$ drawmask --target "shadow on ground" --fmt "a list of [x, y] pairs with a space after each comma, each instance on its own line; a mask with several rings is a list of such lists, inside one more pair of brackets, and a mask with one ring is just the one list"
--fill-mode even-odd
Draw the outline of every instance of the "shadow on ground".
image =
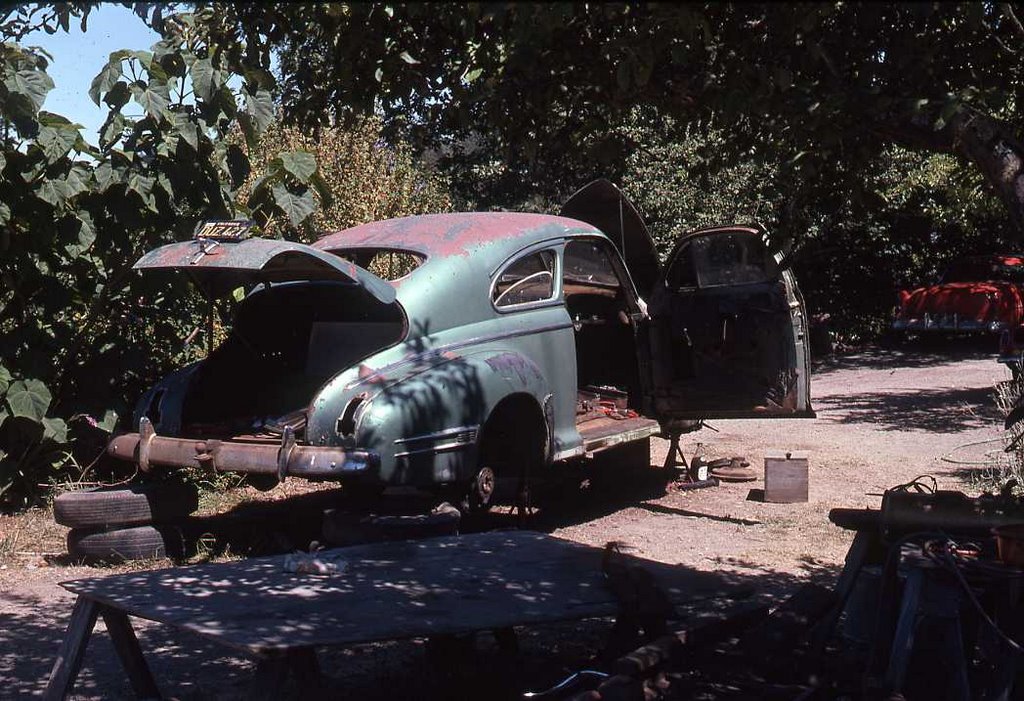
[[[329, 695], [368, 699], [516, 698], [522, 690], [545, 688], [575, 670], [589, 667], [606, 642], [613, 622], [608, 617], [519, 628], [519, 653], [503, 652], [488, 631], [477, 636], [476, 643], [439, 659], [421, 639], [317, 650], [322, 668], [329, 677]], [[182, 699], [246, 699], [255, 660], [187, 631], [141, 621], [137, 626], [141, 643], [163, 693]], [[612, 487], [598, 480], [590, 481], [582, 469], [574, 479], [539, 489], [539, 507], [525, 524], [505, 507], [477, 522], [472, 530], [493, 530], [525, 525], [530, 530], [548, 531], [598, 518], [631, 504], [650, 509], [664, 508], [643, 502], [663, 495], [677, 474], [665, 470], [636, 468]], [[0, 686], [8, 696], [19, 697], [41, 692], [71, 611], [72, 598], [45, 603], [27, 595], [5, 596], [4, 614], [0, 615]], [[338, 493], [321, 492], [274, 502], [243, 505], [225, 514], [198, 520], [204, 532], [232, 551], [284, 552], [317, 537], [320, 510], [344, 504]], [[747, 562], [722, 561], [717, 572], [700, 572], [679, 565], [671, 568], [679, 577], [700, 579], [700, 591], [676, 601], [683, 616], [719, 608], [730, 600], [777, 603], [808, 581], [833, 582], [837, 568], [808, 560], [797, 574], [764, 569]], [[75, 696], [85, 698], [129, 698], [133, 697], [106, 634], [99, 629], [89, 644]], [[312, 623], [319, 619], [315, 596], [306, 610], [294, 612], [301, 622]], [[254, 622], [261, 618], [259, 600], [250, 603]], [[736, 698], [736, 689], [707, 698]], [[410, 502], [400, 500], [387, 508], [410, 508]], [[667, 565], [651, 563], [651, 569], [663, 572]], [[695, 517], [707, 516], [698, 512], [686, 512]]]
[[828, 396], [815, 399], [815, 409], [828, 411], [827, 415], [819, 416], [819, 420], [845, 424], [869, 424], [880, 430], [905, 431], [921, 431], [937, 433], [953, 433], [992, 426], [1002, 420], [1002, 415], [995, 406], [992, 388], [936, 389], [921, 388], [908, 390], [890, 390], [862, 393], [845, 393], [841, 396]]
[[[598, 618], [576, 622], [519, 628], [519, 650], [515, 654], [500, 650], [489, 632], [480, 633], [475, 644], [441, 657], [430, 653], [424, 640], [354, 645], [339, 649], [318, 648], [319, 664], [329, 679], [328, 697], [372, 699], [516, 698], [522, 690], [545, 688], [575, 670], [591, 667], [611, 631], [611, 618]], [[137, 625], [140, 641], [162, 693], [181, 699], [246, 699], [255, 661], [185, 630], [142, 622]], [[71, 600], [44, 603], [29, 596], [12, 595], [5, 602], [5, 609], [12, 612], [0, 616], [0, 684], [5, 697], [17, 698], [41, 692], [71, 610]], [[682, 619], [672, 625], [680, 629], [688, 616], [730, 607], [728, 592], [739, 605], [754, 600], [770, 604], [776, 603], [809, 579], [833, 579], [834, 569], [809, 561], [802, 576], [766, 570], [741, 562], [728, 562], [716, 573], [691, 573], [701, 580], [701, 595], [679, 601]], [[132, 695], [105, 632], [98, 629], [90, 642], [75, 691], [75, 698], [131, 699]], [[317, 621], [317, 599], [311, 598], [307, 610], [295, 611], [297, 625]], [[703, 698], [743, 698], [742, 689], [725, 689]], [[255, 626], [261, 620], [258, 600], [250, 604]], [[250, 580], [247, 585], [250, 596], [258, 594], [261, 584]], [[675, 567], [680, 576], [691, 576], [687, 568]], [[292, 689], [289, 698], [298, 698], [298, 689]], [[390, 587], [400, 583], [381, 582], [381, 586]]]
[[905, 343], [895, 347], [871, 346], [814, 360], [813, 376], [822, 376], [836, 371], [853, 369], [882, 370], [893, 368], [909, 369], [934, 367], [965, 360], [995, 360], [998, 350], [995, 340], [988, 338], [967, 338], [935, 339], [930, 341]]

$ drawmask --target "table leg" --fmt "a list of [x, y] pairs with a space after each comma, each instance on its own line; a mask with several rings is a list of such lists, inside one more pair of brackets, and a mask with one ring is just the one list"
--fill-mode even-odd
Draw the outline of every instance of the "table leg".
[[50, 674], [48, 683], [43, 695], [46, 701], [64, 699], [71, 693], [80, 668], [85, 651], [99, 611], [99, 604], [80, 595], [76, 600], [65, 635]]
[[251, 682], [246, 698], [254, 700], [265, 699], [269, 700], [279, 698], [283, 695], [282, 690], [288, 675], [290, 665], [286, 655], [281, 653], [269, 653], [261, 656], [258, 662], [255, 674]]
[[102, 606], [101, 613], [116, 652], [128, 676], [136, 697], [140, 699], [160, 698], [160, 694], [152, 674], [146, 662], [131, 623], [125, 612]]
[[299, 696], [304, 699], [323, 697], [326, 691], [323, 677], [318, 662], [315, 649], [310, 646], [289, 651], [288, 656], [291, 670], [296, 678], [299, 688]]
[[283, 691], [289, 675], [294, 675], [302, 698], [323, 698], [325, 693], [325, 686], [314, 648], [310, 647], [302, 647], [279, 652], [266, 653], [260, 657], [246, 699], [277, 699], [283, 697]]

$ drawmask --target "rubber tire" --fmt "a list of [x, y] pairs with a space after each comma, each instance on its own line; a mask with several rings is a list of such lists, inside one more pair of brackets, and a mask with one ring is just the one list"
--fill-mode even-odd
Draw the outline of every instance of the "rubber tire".
[[181, 535], [174, 528], [159, 528], [151, 526], [141, 526], [129, 528], [97, 531], [85, 529], [72, 529], [67, 535], [67, 547], [70, 555], [92, 561], [101, 561], [111, 563], [120, 563], [129, 561], [181, 556], [184, 550]]
[[105, 487], [64, 493], [56, 498], [53, 505], [54, 519], [58, 524], [77, 529], [110, 529], [110, 527], [173, 522], [189, 515], [198, 508], [198, 490], [192, 485], [177, 483], [147, 483], [124, 487]]

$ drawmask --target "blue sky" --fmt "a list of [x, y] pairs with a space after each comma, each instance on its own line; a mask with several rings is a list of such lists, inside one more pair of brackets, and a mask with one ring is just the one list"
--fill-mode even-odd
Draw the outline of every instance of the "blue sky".
[[107, 116], [107, 106], [97, 107], [88, 96], [88, 88], [93, 78], [107, 62], [110, 53], [119, 49], [148, 49], [161, 37], [146, 26], [130, 9], [117, 5], [100, 4], [89, 14], [87, 32], [81, 33], [78, 22], [72, 21], [69, 33], [59, 31], [51, 36], [39, 30], [27, 36], [22, 43], [42, 47], [52, 55], [53, 61], [47, 71], [55, 84], [42, 109], [62, 115], [84, 126], [83, 132], [87, 141], [95, 144], [97, 132]]

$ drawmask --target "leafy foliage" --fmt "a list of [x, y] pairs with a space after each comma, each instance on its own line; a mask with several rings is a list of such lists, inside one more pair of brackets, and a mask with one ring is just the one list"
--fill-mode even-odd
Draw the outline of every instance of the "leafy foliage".
[[1024, 225], [1024, 157], [1017, 111], [1024, 75], [1017, 48], [1024, 30], [1012, 3], [857, 4], [834, 2], [812, 5], [776, 3], [502, 3], [478, 4], [293, 4], [221, 6], [209, 29], [216, 35], [245, 37], [245, 51], [269, 68], [271, 51], [279, 51], [282, 103], [287, 119], [306, 125], [340, 122], [355, 114], [383, 114], [388, 128], [410, 134], [418, 148], [450, 149], [456, 167], [479, 143], [503, 165], [528, 196], [542, 195], [561, 165], [613, 161], [620, 147], [608, 129], [641, 103], [678, 122], [714, 120], [735, 133], [728, 146], [738, 156], [754, 145], [766, 145], [801, 179], [851, 177], [893, 144], [953, 154], [979, 172], [1002, 200], [1018, 227]]
[[[0, 507], [22, 504], [56, 468], [76, 465], [71, 440], [96, 429], [112, 430], [117, 413], [126, 414], [126, 401], [172, 365], [196, 357], [200, 351], [186, 343], [190, 330], [203, 327], [197, 298], [178, 280], [152, 280], [131, 274], [131, 266], [142, 253], [162, 243], [188, 237], [197, 219], [231, 217], [248, 211], [236, 205], [230, 172], [244, 156], [230, 150], [226, 134], [237, 128], [253, 141], [267, 124], [273, 80], [268, 72], [246, 71], [209, 38], [192, 14], [161, 19], [163, 38], [149, 50], [115, 51], [88, 88], [91, 98], [110, 109], [95, 145], [86, 141], [69, 119], [41, 110], [52, 82], [46, 72], [49, 60], [42, 53], [9, 41], [0, 47], [0, 282]], [[305, 162], [301, 170], [276, 190], [267, 210], [301, 221], [304, 213], [282, 209], [280, 201], [302, 197], [315, 168], [308, 157], [291, 156]], [[5, 15], [0, 34], [17, 39], [40, 10], [28, 8]], [[85, 22], [89, 7], [67, 2], [55, 10], [52, 28], [66, 29], [72, 17]], [[234, 77], [242, 83], [237, 95], [231, 84]], [[80, 454], [78, 460], [91, 461], [96, 455]]]
[[[306, 178], [314, 185], [310, 200], [315, 196], [317, 209], [297, 227], [293, 219], [265, 219], [264, 230], [314, 241], [322, 232], [340, 229], [386, 218], [452, 210], [452, 204], [448, 192], [448, 183], [430, 168], [413, 158], [408, 145], [402, 142], [389, 143], [383, 138], [379, 119], [356, 120], [349, 126], [323, 127], [313, 134], [293, 126], [272, 125], [250, 150], [243, 142], [240, 147], [249, 159], [253, 173], [263, 171], [269, 174], [260, 177], [250, 174], [239, 189], [238, 200], [249, 203], [254, 212], [262, 212], [258, 190], [267, 183]], [[314, 203], [303, 201], [302, 207], [311, 207]], [[285, 152], [274, 155], [281, 148]]]

